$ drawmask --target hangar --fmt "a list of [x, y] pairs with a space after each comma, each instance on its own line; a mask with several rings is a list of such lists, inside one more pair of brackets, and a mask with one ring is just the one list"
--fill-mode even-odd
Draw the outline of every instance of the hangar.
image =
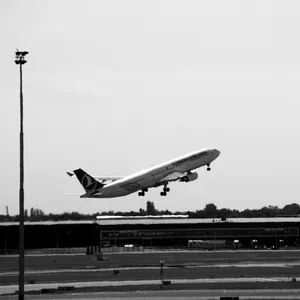
[[[247, 248], [253, 247], [253, 241], [260, 247], [278, 247], [282, 246], [299, 247], [299, 241], [300, 217], [272, 218], [239, 218], [217, 219], [196, 219], [185, 217], [172, 216], [164, 217], [118, 217], [113, 216], [108, 218], [86, 221], [59, 221], [25, 222], [25, 249], [56, 248], [68, 248], [104, 245], [109, 246], [123, 246], [128, 243], [145, 247], [187, 247], [189, 240], [224, 240], [230, 249], [234, 240], [238, 240], [241, 246]], [[14, 252], [18, 249], [18, 222], [1, 222], [0, 227], [0, 249], [1, 253]]]

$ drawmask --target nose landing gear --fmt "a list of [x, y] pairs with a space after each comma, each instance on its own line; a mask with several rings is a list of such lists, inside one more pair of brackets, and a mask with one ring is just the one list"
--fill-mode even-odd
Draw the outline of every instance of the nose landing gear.
[[211, 170], [210, 165], [211, 164], [207, 164], [207, 171], [210, 171]]

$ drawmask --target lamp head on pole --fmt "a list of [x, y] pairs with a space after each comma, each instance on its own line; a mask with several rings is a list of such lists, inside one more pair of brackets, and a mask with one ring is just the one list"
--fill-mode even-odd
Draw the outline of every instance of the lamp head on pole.
[[16, 53], [15, 51], [16, 57], [15, 63], [17, 64], [21, 64], [21, 65], [26, 63], [27, 61], [25, 60], [25, 56], [30, 52], [24, 51], [20, 51], [17, 49]]

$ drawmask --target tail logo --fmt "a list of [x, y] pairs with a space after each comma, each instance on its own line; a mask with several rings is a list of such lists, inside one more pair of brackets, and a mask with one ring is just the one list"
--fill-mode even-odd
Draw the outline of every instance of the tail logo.
[[88, 191], [93, 191], [95, 190], [97, 186], [97, 182], [90, 177], [89, 175], [85, 174], [82, 179], [81, 182], [81, 183], [87, 192]]

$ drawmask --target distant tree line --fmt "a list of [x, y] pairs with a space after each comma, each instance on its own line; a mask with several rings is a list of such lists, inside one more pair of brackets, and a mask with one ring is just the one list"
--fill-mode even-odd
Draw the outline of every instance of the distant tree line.
[[[59, 214], [45, 214], [42, 210], [37, 208], [25, 209], [24, 214], [24, 221], [49, 221], [72, 220], [95, 220], [97, 216], [106, 216], [111, 215], [126, 216], [167, 215], [187, 215], [191, 218], [242, 218], [265, 217], [281, 217], [300, 216], [300, 207], [298, 204], [294, 203], [286, 205], [282, 208], [275, 206], [266, 206], [259, 209], [246, 209], [242, 211], [225, 208], [218, 209], [216, 205], [212, 203], [207, 204], [204, 209], [193, 211], [181, 211], [172, 212], [168, 210], [157, 210], [153, 202], [148, 201], [146, 205], [146, 209], [141, 208], [137, 211], [122, 212], [120, 211], [106, 211], [99, 213], [99, 212], [92, 214], [83, 214], [76, 212], [66, 212]], [[6, 215], [0, 215], [0, 222], [4, 222], [19, 221], [19, 215], [10, 216], [6, 208]]]

